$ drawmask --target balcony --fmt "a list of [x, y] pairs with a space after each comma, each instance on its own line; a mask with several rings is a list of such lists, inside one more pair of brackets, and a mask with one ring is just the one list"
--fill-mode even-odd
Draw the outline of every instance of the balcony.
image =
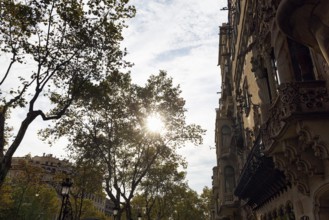
[[329, 119], [329, 98], [325, 81], [307, 81], [303, 82], [294, 82], [281, 84], [278, 89], [278, 98], [270, 109], [270, 113], [269, 118], [263, 126], [263, 140], [266, 151], [271, 150], [273, 144], [276, 140], [284, 138], [290, 138], [288, 137], [292, 132], [290, 131], [296, 130], [293, 126], [295, 121], [303, 119], [312, 119], [328, 117]]
[[236, 188], [234, 194], [241, 199], [245, 200], [247, 204], [252, 208], [256, 209], [257, 208], [281, 192], [286, 189], [289, 184], [284, 175], [283, 172], [275, 168], [272, 158], [266, 156], [262, 153], [264, 148], [261, 137], [259, 136], [256, 141], [249, 155], [242, 171]]

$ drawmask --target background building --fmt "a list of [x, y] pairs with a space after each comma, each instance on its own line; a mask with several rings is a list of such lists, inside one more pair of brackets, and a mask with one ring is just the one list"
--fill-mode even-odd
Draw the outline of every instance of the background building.
[[[44, 154], [41, 156], [35, 156], [27, 155], [23, 157], [13, 157], [12, 161], [12, 165], [10, 170], [8, 174], [8, 179], [18, 178], [21, 172], [27, 172], [26, 170], [22, 170], [27, 166], [22, 166], [22, 163], [26, 163], [30, 166], [38, 168], [37, 172], [40, 172], [42, 182], [52, 187], [57, 191], [59, 198], [61, 198], [61, 185], [64, 178], [76, 176], [83, 175], [75, 170], [73, 165], [68, 160], [64, 159], [62, 160], [53, 156], [52, 154]], [[83, 190], [88, 192], [83, 193], [83, 198], [91, 201], [95, 208], [100, 212], [110, 216], [113, 212], [114, 203], [106, 198], [105, 194], [101, 193], [91, 193], [87, 190]], [[81, 199], [81, 189], [74, 189], [75, 186], [73, 181], [73, 189], [71, 189], [71, 197], [75, 197], [75, 199]], [[102, 184], [102, 182], [94, 182], [97, 180], [93, 179], [93, 185]]]
[[55, 157], [51, 154], [43, 154], [43, 156], [32, 156], [29, 154], [23, 157], [12, 157], [12, 163], [11, 168], [8, 174], [8, 178], [13, 178], [21, 172], [22, 167], [20, 163], [23, 161], [28, 163], [29, 165], [43, 169], [42, 170], [42, 181], [51, 185], [55, 187], [60, 191], [60, 185], [63, 179], [64, 178], [72, 173], [72, 164], [67, 160], [61, 160]]
[[214, 200], [213, 219], [311, 219], [322, 220], [329, 219], [329, 132], [329, 98], [327, 89], [329, 77], [328, 59], [329, 43], [329, 1], [320, 1], [267, 0], [262, 1], [250, 0], [229, 0], [227, 8], [228, 12], [228, 22], [221, 25], [219, 32], [219, 61], [222, 79], [221, 94], [217, 111], [215, 136], [217, 159], [217, 165], [213, 170], [213, 188]]

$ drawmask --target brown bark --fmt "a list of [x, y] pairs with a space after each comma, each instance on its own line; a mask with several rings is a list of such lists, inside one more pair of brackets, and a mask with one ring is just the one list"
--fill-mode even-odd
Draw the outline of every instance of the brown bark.
[[12, 157], [15, 152], [23, 139], [28, 128], [31, 123], [39, 114], [38, 112], [29, 112], [26, 117], [21, 124], [20, 128], [17, 135], [15, 139], [3, 157], [0, 158], [0, 189], [5, 180], [5, 178], [11, 166]]

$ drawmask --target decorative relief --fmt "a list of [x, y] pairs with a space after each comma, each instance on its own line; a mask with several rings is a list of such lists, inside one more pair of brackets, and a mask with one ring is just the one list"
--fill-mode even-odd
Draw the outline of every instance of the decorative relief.
[[324, 75], [328, 75], [329, 73], [329, 66], [327, 62], [323, 59], [322, 62], [322, 66], [324, 74]]
[[297, 109], [297, 106], [303, 109], [312, 109], [319, 108], [316, 110], [321, 110], [329, 100], [327, 89], [324, 81], [317, 81], [315, 82], [303, 82], [287, 83], [280, 85], [279, 90], [279, 94], [281, 97], [281, 101], [285, 104], [291, 106], [292, 109]]
[[[285, 158], [291, 163], [293, 163], [299, 158], [300, 154], [295, 146], [297, 146], [297, 142], [295, 142], [292, 140], [285, 140], [282, 142], [284, 147], [283, 148]], [[295, 143], [290, 143], [293, 142]]]
[[310, 192], [309, 183], [308, 185], [308, 180], [307, 176], [303, 175], [303, 173], [291, 167], [291, 168], [283, 170], [287, 180], [291, 183], [296, 186], [299, 192], [303, 194], [308, 196]]
[[305, 149], [313, 144], [314, 140], [313, 141], [310, 133], [308, 130], [301, 128], [297, 128], [298, 142], [298, 144], [302, 150], [306, 150]]
[[271, 29], [270, 26], [271, 21], [275, 18], [276, 10], [272, 4], [266, 4], [264, 1], [263, 4], [258, 4], [257, 2], [255, 12], [252, 19], [254, 28], [252, 29], [255, 36], [256, 40], [261, 45]]
[[255, 123], [254, 130], [254, 135], [255, 133], [257, 137], [258, 136], [260, 129], [260, 125], [262, 124], [261, 117], [260, 109], [260, 105], [252, 105], [253, 111], [254, 125]]
[[327, 90], [326, 88], [317, 88], [313, 90], [311, 90], [303, 88], [303, 89], [300, 90], [300, 99], [302, 103], [305, 103], [305, 106], [310, 109], [316, 108], [320, 108], [324, 106], [324, 103], [329, 101]]
[[315, 157], [319, 158], [323, 160], [325, 159], [329, 159], [328, 154], [328, 150], [324, 145], [320, 144], [314, 144], [312, 148], [314, 151], [314, 153]]
[[297, 171], [302, 172], [300, 173], [307, 174], [309, 176], [313, 176], [314, 170], [314, 168], [312, 166], [309, 162], [309, 161], [304, 160], [300, 159], [298, 161], [297, 159], [296, 165]]
[[308, 82], [302, 82], [284, 83], [279, 86], [279, 94], [278, 98], [273, 105], [270, 110], [270, 117], [266, 124], [264, 133], [267, 134], [268, 138], [275, 138], [279, 136], [282, 132], [286, 124], [286, 120], [290, 118], [294, 114], [312, 113], [323, 112], [325, 111], [329, 113], [329, 96], [324, 81], [312, 81]]
[[319, 136], [317, 135], [312, 136], [312, 135], [309, 130], [304, 127], [302, 126], [304, 125], [299, 125], [297, 129], [298, 139], [298, 145], [304, 152], [307, 148], [311, 148], [313, 151], [316, 158], [324, 160], [325, 159], [329, 159], [329, 154], [328, 149], [323, 141], [321, 141]]
[[309, 129], [304, 126], [302, 122], [298, 122], [296, 129], [296, 134], [295, 138], [291, 138], [280, 141], [280, 143], [276, 146], [282, 146], [282, 149], [277, 149], [272, 155], [273, 161], [276, 168], [284, 172], [287, 180], [291, 183], [296, 186], [300, 193], [308, 196], [310, 191], [308, 183], [308, 179], [315, 175], [323, 175], [325, 170], [323, 160], [328, 159], [328, 149], [324, 143], [320, 139], [319, 135], [312, 135]]
[[306, 181], [302, 182], [300, 180], [297, 184], [297, 188], [299, 192], [305, 195], [309, 196], [310, 192], [310, 190], [307, 182]]
[[251, 149], [253, 145], [254, 133], [251, 129], [247, 127], [246, 129], [245, 127], [245, 146], [248, 148], [246, 149]]
[[[286, 160], [286, 156], [285, 154], [283, 158], [283, 156], [279, 154], [275, 154], [272, 158], [273, 158], [273, 160], [275, 168], [285, 172], [287, 170], [286, 168], [289, 163]], [[291, 181], [292, 179], [290, 178], [289, 180]]]
[[255, 73], [256, 77], [256, 78], [260, 79], [264, 77], [263, 70], [264, 68], [262, 62], [262, 57], [261, 59], [260, 55], [256, 55], [258, 56], [253, 56], [250, 61], [252, 65], [251, 71]]

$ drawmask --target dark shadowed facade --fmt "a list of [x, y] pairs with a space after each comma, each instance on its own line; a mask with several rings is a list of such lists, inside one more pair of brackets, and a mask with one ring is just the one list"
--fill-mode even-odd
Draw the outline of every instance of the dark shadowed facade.
[[292, 220], [329, 220], [329, 97], [328, 93], [329, 79], [329, 0], [229, 0], [227, 8], [228, 12], [228, 22], [221, 25], [219, 32], [219, 64], [222, 78], [221, 95], [217, 110], [215, 137], [217, 160], [217, 166], [213, 168], [213, 184], [214, 202], [212, 220], [237, 220], [242, 219], [275, 220], [279, 219]]

